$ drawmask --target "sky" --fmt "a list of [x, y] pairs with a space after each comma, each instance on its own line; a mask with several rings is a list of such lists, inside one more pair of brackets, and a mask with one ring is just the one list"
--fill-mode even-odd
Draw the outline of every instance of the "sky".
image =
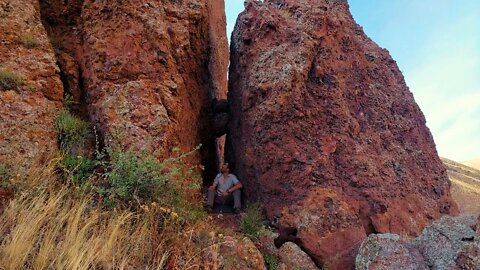
[[[480, 158], [480, 0], [349, 0], [351, 12], [357, 23], [361, 25], [368, 36], [382, 47], [388, 50], [401, 69], [408, 85], [427, 120], [427, 125], [432, 133], [440, 156], [459, 161], [471, 160]], [[226, 0], [227, 34], [231, 34], [238, 14], [244, 9], [243, 0]]]

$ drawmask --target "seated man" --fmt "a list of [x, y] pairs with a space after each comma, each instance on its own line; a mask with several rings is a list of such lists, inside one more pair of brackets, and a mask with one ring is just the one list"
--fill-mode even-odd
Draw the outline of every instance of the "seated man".
[[239, 214], [241, 207], [241, 193], [240, 189], [243, 187], [242, 185], [235, 175], [231, 174], [230, 173], [229, 163], [224, 163], [221, 167], [221, 172], [216, 177], [213, 184], [208, 188], [207, 211], [210, 212], [213, 210], [214, 202], [221, 205], [230, 204], [233, 199], [234, 205], [234, 213]]

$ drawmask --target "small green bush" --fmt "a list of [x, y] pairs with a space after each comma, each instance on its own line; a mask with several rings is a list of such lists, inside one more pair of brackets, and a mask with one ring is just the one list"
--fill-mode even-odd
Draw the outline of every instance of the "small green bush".
[[70, 152], [72, 147], [83, 142], [88, 134], [88, 123], [84, 121], [77, 117], [73, 116], [70, 112], [66, 110], [62, 110], [57, 117], [57, 121], [56, 125], [58, 133], [60, 146], [64, 152]]
[[23, 85], [24, 83], [24, 78], [20, 75], [9, 70], [2, 69], [1, 71], [0, 69], [0, 90], [12, 90], [17, 88]]
[[278, 259], [273, 256], [269, 256], [268, 254], [264, 254], [263, 256], [265, 261], [266, 266], [267, 264], [267, 269], [270, 270], [276, 270], [278, 266]]
[[256, 239], [259, 237], [260, 232], [263, 227], [263, 218], [262, 209], [260, 205], [261, 204], [256, 203], [248, 206], [244, 215], [242, 216], [240, 225], [242, 232], [251, 238]]
[[21, 41], [24, 47], [28, 49], [31, 49], [39, 47], [40, 43], [38, 41], [34, 36], [30, 35], [26, 35], [21, 38]]
[[8, 188], [10, 185], [10, 179], [13, 175], [11, 168], [4, 164], [0, 164], [0, 188]]
[[74, 184], [79, 185], [86, 183], [86, 182], [92, 174], [98, 162], [94, 160], [82, 156], [64, 155], [60, 161], [59, 166], [62, 172], [67, 179], [71, 180]]
[[110, 159], [106, 176], [112, 186], [111, 190], [111, 194], [122, 201], [127, 202], [136, 199], [134, 198], [148, 201], [162, 193], [163, 200], [171, 202], [165, 205], [177, 205], [181, 204], [183, 199], [175, 187], [171, 187], [175, 183], [169, 183], [169, 181], [180, 173], [179, 169], [172, 165], [167, 170], [168, 161], [162, 162], [151, 156], [139, 156], [133, 152], [116, 150], [112, 148], [107, 148], [108, 155]]
[[118, 202], [131, 205], [139, 205], [155, 201], [161, 205], [176, 209], [181, 212], [184, 218], [190, 220], [196, 220], [204, 217], [205, 213], [200, 206], [192, 202], [189, 198], [193, 194], [198, 193], [201, 180], [192, 168], [190, 168], [183, 162], [183, 158], [189, 155], [189, 153], [181, 155], [178, 157], [160, 161], [155, 157], [147, 155], [140, 155], [133, 152], [121, 150], [121, 147], [106, 147], [106, 155], [109, 159], [102, 164], [106, 171], [104, 177], [110, 184], [109, 188], [102, 187], [96, 191], [105, 198], [107, 203], [113, 205]]

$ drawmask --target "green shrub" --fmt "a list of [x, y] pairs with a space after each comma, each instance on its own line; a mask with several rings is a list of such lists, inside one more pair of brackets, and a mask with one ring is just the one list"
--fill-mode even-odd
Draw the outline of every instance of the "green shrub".
[[261, 204], [256, 203], [248, 206], [244, 215], [242, 216], [240, 225], [242, 232], [251, 238], [255, 239], [259, 237], [260, 232], [263, 227], [263, 218], [262, 209], [260, 205]]
[[204, 217], [205, 214], [201, 207], [191, 202], [199, 199], [189, 200], [189, 195], [198, 193], [200, 185], [200, 179], [193, 169], [188, 167], [182, 160], [188, 153], [175, 158], [168, 159], [162, 162], [153, 156], [145, 155], [141, 155], [128, 151], [119, 150], [119, 147], [106, 147], [106, 154], [110, 159], [102, 165], [107, 169], [104, 176], [108, 181], [111, 187], [107, 188], [101, 188], [97, 191], [110, 203], [114, 204], [118, 202], [130, 204], [143, 204], [155, 201], [162, 205], [176, 209], [181, 212], [183, 210], [182, 216], [190, 220], [195, 220]]
[[264, 256], [265, 264], [267, 265], [267, 269], [270, 270], [276, 270], [278, 266], [278, 259], [273, 256], [269, 256], [268, 254], [264, 254], [263, 258]]
[[0, 90], [12, 90], [17, 88], [23, 85], [24, 83], [24, 78], [20, 75], [9, 70], [3, 69], [1, 70], [0, 71]]
[[34, 36], [30, 35], [26, 35], [21, 38], [21, 41], [24, 47], [28, 49], [31, 49], [39, 47], [40, 43], [38, 41]]
[[0, 188], [8, 188], [10, 185], [10, 179], [13, 175], [11, 168], [4, 164], [0, 164]]
[[70, 112], [66, 110], [62, 110], [57, 117], [57, 121], [56, 125], [58, 133], [60, 146], [64, 152], [70, 152], [72, 147], [81, 143], [84, 141], [88, 133], [88, 123], [84, 121], [77, 117], [73, 116]]
[[71, 180], [74, 184], [79, 185], [86, 183], [86, 182], [92, 174], [98, 162], [94, 160], [82, 156], [64, 155], [60, 161], [59, 166], [62, 172], [67, 179]]

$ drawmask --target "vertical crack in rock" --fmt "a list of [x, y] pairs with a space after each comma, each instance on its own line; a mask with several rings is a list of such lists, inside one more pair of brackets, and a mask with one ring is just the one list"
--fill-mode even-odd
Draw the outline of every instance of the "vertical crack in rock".
[[204, 164], [204, 178], [210, 178], [217, 170], [218, 159], [211, 124], [213, 99], [226, 96], [226, 73], [228, 54], [224, 9], [215, 10], [223, 5], [223, 0], [147, 1], [102, 1], [78, 0], [66, 2], [61, 0], [41, 0], [43, 22], [47, 26], [68, 91], [75, 101], [83, 106], [76, 108], [93, 122], [107, 142], [115, 138], [125, 149], [150, 153], [161, 159], [175, 155], [176, 148], [185, 153], [202, 144], [201, 150], [190, 157], [191, 164]]

